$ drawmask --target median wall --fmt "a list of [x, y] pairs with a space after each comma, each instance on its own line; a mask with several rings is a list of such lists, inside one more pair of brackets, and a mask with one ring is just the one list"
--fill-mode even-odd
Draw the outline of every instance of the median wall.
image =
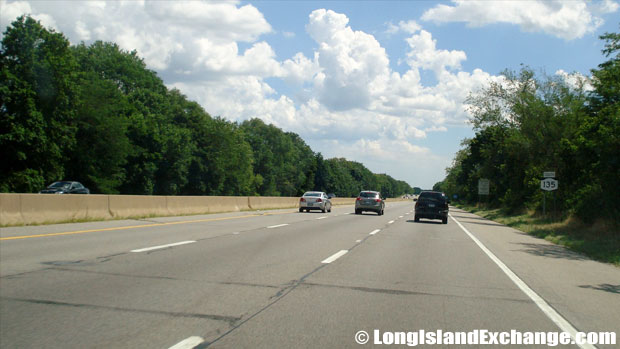
[[[0, 193], [0, 226], [24, 225], [67, 222], [79, 220], [100, 220], [158, 216], [166, 216], [199, 214], [287, 208], [293, 208], [298, 207], [299, 197], [252, 197], [230, 196], [149, 196], [127, 195], [65, 195], [43, 194], [12, 194]], [[334, 205], [351, 205], [355, 203], [355, 198], [335, 198], [331, 200]]]
[[113, 218], [109, 210], [109, 203], [107, 195], [55, 195], [33, 194], [0, 194], [0, 226], [15, 225], [49, 223], [79, 220], [103, 220]]

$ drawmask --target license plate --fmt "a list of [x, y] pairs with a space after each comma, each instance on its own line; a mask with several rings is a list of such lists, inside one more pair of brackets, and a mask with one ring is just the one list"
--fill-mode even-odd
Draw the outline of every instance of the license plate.
[[312, 203], [308, 203], [308, 204], [306, 205], [310, 207], [314, 205]]
[[431, 208], [435, 207], [435, 204], [429, 204], [428, 207], [432, 207]]

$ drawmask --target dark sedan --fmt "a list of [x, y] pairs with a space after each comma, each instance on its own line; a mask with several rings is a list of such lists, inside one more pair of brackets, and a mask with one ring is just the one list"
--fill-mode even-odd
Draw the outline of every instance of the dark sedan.
[[70, 181], [59, 181], [53, 183], [46, 188], [40, 191], [39, 193], [44, 194], [88, 194], [90, 193], [89, 189], [83, 186], [80, 182]]

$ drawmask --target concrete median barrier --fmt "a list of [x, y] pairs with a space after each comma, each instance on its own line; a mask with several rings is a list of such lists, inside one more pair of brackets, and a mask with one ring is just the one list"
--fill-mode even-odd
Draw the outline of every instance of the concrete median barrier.
[[331, 199], [332, 205], [352, 205], [354, 204], [356, 199], [354, 198], [333, 198]]
[[140, 217], [157, 216], [167, 216], [168, 212], [166, 204], [166, 196], [148, 196], [126, 195], [109, 195], [109, 205], [111, 214], [115, 218]]
[[[62, 195], [40, 194], [0, 194], [0, 226], [41, 224], [78, 221], [83, 220], [101, 220], [146, 217], [234, 212], [248, 210], [263, 210], [272, 209], [295, 208], [299, 206], [299, 197], [197, 196], [149, 196], [127, 195]], [[333, 206], [344, 205], [351, 205], [355, 204], [355, 198], [335, 198], [331, 199]], [[388, 201], [399, 201], [399, 199], [388, 199]]]
[[176, 197], [170, 196], [165, 199], [169, 216], [170, 215], [202, 214], [207, 213], [236, 212], [249, 209], [247, 197], [219, 196], [178, 196]]
[[248, 203], [249, 209], [256, 210], [270, 209], [287, 208], [293, 208], [299, 206], [299, 198], [293, 197], [248, 197]]
[[23, 224], [23, 218], [21, 212], [21, 194], [0, 194], [0, 226], [5, 225], [14, 225]]
[[0, 226], [12, 225], [52, 223], [56, 222], [82, 220], [104, 220], [112, 217], [109, 210], [107, 195], [64, 195], [42, 194], [0, 194]]

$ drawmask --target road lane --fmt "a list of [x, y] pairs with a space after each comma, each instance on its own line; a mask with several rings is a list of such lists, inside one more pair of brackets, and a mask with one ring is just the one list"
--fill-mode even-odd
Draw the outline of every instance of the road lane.
[[[5, 228], [0, 229], [0, 237], [7, 238], [38, 235], [42, 237], [0, 241], [0, 254], [5, 262], [0, 265], [0, 277], [35, 270], [41, 267], [41, 263], [68, 263], [123, 253], [129, 250], [172, 243], [178, 241], [216, 238], [236, 232], [243, 232], [284, 223], [290, 224], [310, 220], [317, 217], [319, 213], [299, 213], [295, 210], [275, 210], [258, 213], [241, 213], [186, 217], [170, 217], [136, 221], [120, 221]], [[326, 215], [349, 214], [352, 210], [352, 205], [343, 207], [334, 207], [333, 212]], [[77, 234], [64, 234], [73, 232], [85, 232]]]
[[[142, 228], [17, 240], [0, 241], [0, 347], [80, 348], [84, 347], [169, 348], [188, 339], [193, 343], [199, 338], [206, 340], [200, 347], [358, 347], [353, 337], [357, 331], [377, 328], [385, 331], [490, 329], [501, 330], [559, 331], [557, 327], [506, 276], [451, 219], [447, 226], [435, 221], [413, 222], [412, 202], [388, 203], [384, 217], [374, 214], [354, 215], [352, 206], [334, 208], [332, 213], [303, 213], [281, 210], [258, 216], [242, 213], [203, 217], [202, 221]], [[481, 240], [520, 272], [530, 259], [516, 259], [492, 230], [506, 233], [497, 225], [475, 225], [473, 217], [453, 209], [473, 234], [482, 233]], [[566, 318], [573, 323], [585, 323], [601, 310], [571, 314]], [[188, 217], [150, 219], [147, 223], [182, 222]], [[617, 328], [620, 322], [608, 310], [601, 317]], [[9, 234], [30, 234], [27, 227]], [[556, 284], [541, 286], [555, 291]], [[50, 226], [48, 231], [57, 232], [58, 227]], [[594, 331], [608, 328], [589, 326]], [[224, 220], [212, 220], [220, 217], [236, 217]], [[105, 224], [95, 223], [100, 228], [106, 228]], [[576, 308], [562, 302], [567, 309]], [[523, 281], [530, 282], [527, 272]]]
[[[158, 347], [165, 343], [171, 345], [198, 332], [213, 336], [230, 328], [233, 324], [259, 311], [290, 288], [296, 280], [315, 269], [325, 257], [342, 248], [350, 248], [358, 238], [367, 237], [370, 225], [382, 226], [386, 221], [377, 215], [350, 216], [351, 206], [331, 213], [328, 219], [316, 220], [316, 214], [298, 213], [240, 219], [233, 224], [222, 221], [170, 226], [160, 226], [134, 231], [138, 236], [109, 232], [25, 240], [2, 241], [2, 249], [9, 250], [9, 244], [36, 246], [42, 244], [39, 266], [29, 265], [29, 272], [2, 277], [0, 300], [3, 311], [0, 326], [4, 345], [56, 347], [78, 347], [87, 342], [116, 347]], [[193, 238], [195, 243], [142, 253], [130, 253], [130, 249], [161, 244], [162, 238], [174, 236], [175, 241]], [[69, 252], [66, 246], [73, 246], [89, 256], [76, 260], [62, 259], [49, 264], [50, 257]], [[2, 253], [3, 266], [12, 260]], [[266, 228], [278, 224], [290, 224], [276, 229]], [[50, 249], [50, 241], [56, 243], [57, 250]], [[98, 325], [108, 331], [94, 332]], [[26, 314], [37, 314], [35, 319]]]
[[354, 340], [354, 334], [361, 330], [404, 331], [424, 330], [467, 331], [475, 329], [537, 331], [557, 331], [557, 327], [539, 310], [453, 222], [447, 225], [431, 222], [415, 223], [411, 220], [400, 220], [382, 230], [372, 238], [352, 249], [343, 257], [307, 277], [289, 294], [252, 321], [215, 341], [213, 348], [243, 347], [251, 342], [253, 347], [266, 348], [271, 346], [312, 348], [317, 347], [344, 348], [360, 347]]
[[458, 209], [453, 209], [451, 214], [456, 218], [531, 288], [574, 326], [582, 331], [614, 331], [620, 334], [620, 268], [611, 265], [593, 261], [588, 258], [542, 239], [538, 239], [516, 230]]

